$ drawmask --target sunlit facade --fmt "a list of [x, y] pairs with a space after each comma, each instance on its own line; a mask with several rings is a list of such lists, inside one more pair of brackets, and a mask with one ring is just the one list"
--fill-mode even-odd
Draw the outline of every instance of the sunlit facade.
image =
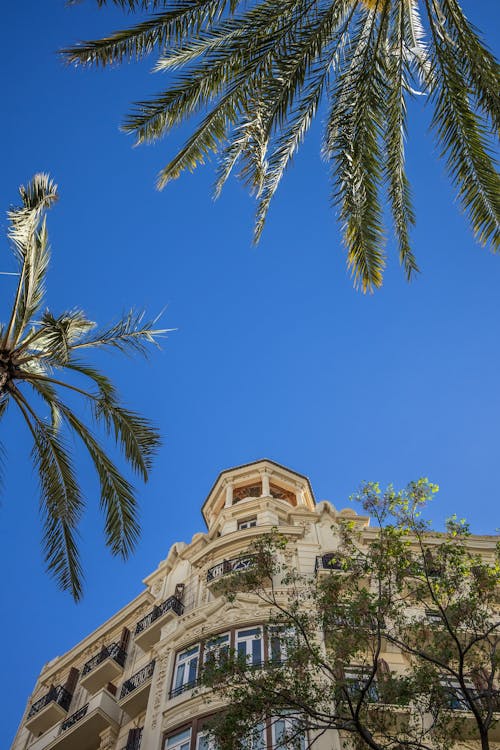
[[[218, 658], [224, 651], [235, 650], [246, 657], [250, 665], [265, 664], [280, 646], [263, 626], [270, 611], [250, 593], [240, 593], [235, 601], [228, 601], [217, 592], [217, 583], [224, 576], [252, 564], [246, 551], [256, 537], [276, 527], [289, 539], [288, 562], [313, 578], [331, 574], [331, 559], [339, 543], [334, 521], [340, 517], [352, 519], [367, 540], [377, 532], [369, 527], [369, 520], [349, 509], [338, 511], [327, 501], [316, 503], [308, 478], [267, 459], [221, 472], [201, 509], [208, 531], [195, 534], [190, 543], [175, 542], [165, 560], [145, 580], [145, 589], [140, 595], [69, 652], [44, 666], [29, 702], [11, 750], [210, 750], [205, 723], [222, 705], [216, 698], [208, 702], [206, 689], [197, 688], [200, 669], [209, 658]], [[250, 750], [271, 750], [280, 746], [280, 738], [286, 731], [286, 717], [257, 728]], [[341, 750], [341, 742], [335, 732], [328, 732], [315, 743], [316, 750]], [[402, 655], [394, 650], [383, 655], [390, 669], [404, 669]]]

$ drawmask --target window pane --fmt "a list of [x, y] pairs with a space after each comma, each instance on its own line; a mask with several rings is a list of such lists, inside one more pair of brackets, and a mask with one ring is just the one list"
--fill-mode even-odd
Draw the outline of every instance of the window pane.
[[260, 664], [262, 660], [261, 651], [261, 638], [252, 640], [252, 663], [255, 665]]
[[206, 732], [202, 732], [197, 735], [197, 750], [216, 750], [216, 746], [213, 738]]
[[254, 628], [252, 629], [240, 631], [238, 633], [238, 639], [243, 639], [245, 638], [259, 636], [260, 634], [260, 628]]
[[188, 683], [192, 684], [196, 682], [197, 670], [198, 658], [196, 657], [190, 660], [189, 666]]
[[185, 664], [181, 664], [179, 665], [178, 665], [175, 682], [175, 688], [176, 690], [180, 688], [183, 683], [184, 680]]
[[191, 729], [187, 729], [177, 734], [167, 738], [164, 746], [166, 750], [189, 750], [191, 733]]

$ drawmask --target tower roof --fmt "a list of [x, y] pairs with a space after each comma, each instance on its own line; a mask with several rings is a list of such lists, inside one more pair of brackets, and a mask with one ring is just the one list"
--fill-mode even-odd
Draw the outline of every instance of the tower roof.
[[228, 503], [228, 496], [233, 504], [244, 498], [246, 492], [252, 497], [268, 494], [284, 500], [295, 506], [301, 506], [312, 510], [316, 503], [310, 482], [307, 477], [276, 462], [269, 459], [261, 459], [256, 461], [223, 470], [216, 479], [201, 509], [205, 520], [209, 526], [213, 520]]

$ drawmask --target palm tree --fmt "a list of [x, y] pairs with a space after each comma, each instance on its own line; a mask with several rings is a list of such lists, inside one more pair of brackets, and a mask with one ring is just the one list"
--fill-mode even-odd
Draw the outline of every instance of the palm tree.
[[500, 242], [500, 186], [491, 155], [500, 126], [499, 67], [456, 0], [252, 0], [97, 0], [99, 5], [114, 4], [131, 11], [150, 11], [139, 23], [99, 40], [81, 43], [63, 51], [67, 60], [77, 64], [103, 66], [140, 58], [157, 49], [156, 71], [181, 71], [157, 97], [137, 103], [122, 128], [135, 135], [138, 143], [156, 141], [195, 113], [205, 114], [184, 146], [159, 174], [159, 188], [200, 163], [212, 152], [217, 152], [219, 169], [215, 189], [217, 195], [236, 164], [240, 165], [239, 175], [258, 198], [254, 240], [261, 236], [269, 205], [283, 175], [319, 110], [325, 119], [323, 154], [331, 173], [333, 200], [337, 207], [354, 283], [365, 291], [381, 286], [385, 264], [383, 207], [383, 192], [390, 207], [401, 260], [408, 280], [419, 270], [410, 243], [410, 230], [415, 220], [405, 164], [405, 143], [408, 101], [422, 93], [433, 108], [432, 127], [438, 148], [477, 240], [497, 252]]
[[[144, 354], [148, 345], [164, 332], [133, 312], [108, 328], [98, 331], [81, 310], [75, 309], [56, 316], [46, 309], [42, 312], [45, 290], [45, 281], [50, 257], [45, 212], [57, 199], [57, 187], [47, 174], [36, 174], [27, 187], [21, 187], [22, 206], [9, 210], [9, 236], [19, 267], [19, 279], [8, 323], [0, 325], [0, 417], [4, 416], [10, 403], [15, 405], [24, 419], [33, 441], [32, 456], [39, 476], [44, 532], [43, 542], [46, 565], [62, 589], [70, 591], [76, 601], [82, 595], [82, 571], [76, 543], [76, 532], [85, 502], [74, 471], [68, 437], [71, 432], [82, 442], [94, 465], [100, 482], [100, 504], [105, 516], [105, 539], [112, 553], [127, 558], [138, 538], [137, 504], [133, 488], [106, 454], [93, 433], [69, 405], [63, 395], [73, 394], [90, 405], [93, 419], [120, 447], [128, 464], [143, 480], [147, 482], [153, 456], [159, 445], [159, 433], [145, 418], [121, 406], [111, 380], [80, 358], [88, 348], [107, 347]], [[83, 377], [91, 386], [90, 390], [61, 377]]]

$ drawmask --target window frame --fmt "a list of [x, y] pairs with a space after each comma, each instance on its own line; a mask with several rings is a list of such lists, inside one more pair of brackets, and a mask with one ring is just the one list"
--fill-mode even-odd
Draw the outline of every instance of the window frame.
[[[176, 655], [169, 698], [174, 698], [195, 687], [198, 681], [201, 651], [201, 644], [198, 643], [179, 651]], [[192, 662], [196, 662], [194, 679], [190, 679], [192, 670]], [[180, 671], [180, 667], [184, 667], [181, 680], [178, 680], [178, 675]], [[191, 655], [183, 661], [181, 660], [184, 655]]]
[[[193, 727], [191, 723], [187, 726], [185, 725], [181, 728], [170, 734], [164, 736], [163, 743], [163, 750], [183, 750], [184, 745], [188, 744], [186, 750], [191, 750], [193, 735]], [[185, 739], [177, 742], [171, 745], [170, 746], [168, 741], [181, 736], [186, 735]]]
[[257, 527], [257, 516], [254, 516], [237, 521], [237, 530], [239, 531]]

